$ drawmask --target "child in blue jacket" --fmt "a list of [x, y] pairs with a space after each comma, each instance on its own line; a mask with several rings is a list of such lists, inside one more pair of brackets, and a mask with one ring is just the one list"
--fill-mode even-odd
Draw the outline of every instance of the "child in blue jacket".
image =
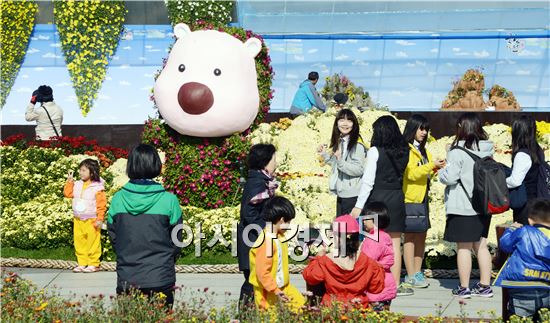
[[508, 228], [500, 239], [500, 247], [502, 251], [511, 254], [498, 275], [494, 284], [508, 289], [510, 297], [508, 306], [510, 314], [526, 317], [533, 317], [534, 321], [538, 321], [537, 312], [543, 308], [550, 308], [550, 199], [533, 199], [528, 206], [528, 225], [523, 226], [515, 222], [512, 227]]

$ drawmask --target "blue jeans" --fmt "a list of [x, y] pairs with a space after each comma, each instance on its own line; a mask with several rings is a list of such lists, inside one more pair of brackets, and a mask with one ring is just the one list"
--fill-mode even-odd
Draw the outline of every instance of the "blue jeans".
[[538, 315], [538, 311], [544, 308], [550, 308], [550, 290], [546, 289], [522, 289], [513, 288], [509, 289], [509, 302], [508, 307], [511, 314], [523, 317], [534, 317], [534, 321], [537, 322]]

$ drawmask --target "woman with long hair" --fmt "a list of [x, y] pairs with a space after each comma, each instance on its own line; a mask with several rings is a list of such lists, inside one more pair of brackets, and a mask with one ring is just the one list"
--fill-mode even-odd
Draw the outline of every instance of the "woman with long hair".
[[404, 286], [411, 288], [424, 288], [429, 286], [421, 270], [422, 263], [424, 257], [426, 234], [429, 227], [428, 197], [430, 176], [432, 176], [435, 170], [442, 168], [445, 164], [444, 160], [434, 160], [431, 154], [425, 148], [430, 129], [429, 121], [423, 116], [419, 114], [413, 114], [407, 121], [404, 131], [404, 136], [409, 146], [409, 161], [405, 170], [403, 188], [406, 206], [408, 203], [421, 204], [425, 203], [425, 207], [427, 222], [427, 226], [419, 231], [419, 228], [405, 228], [403, 252], [405, 265], [407, 271], [407, 275], [404, 280]]
[[321, 145], [318, 150], [319, 153], [326, 163], [332, 166], [332, 172], [329, 181], [329, 188], [332, 194], [337, 195], [336, 216], [345, 214], [349, 214], [355, 205], [361, 184], [361, 177], [363, 173], [366, 154], [366, 149], [360, 141], [361, 139], [358, 120], [353, 111], [347, 109], [343, 109], [338, 112], [334, 122], [329, 150], [325, 145]]
[[[463, 298], [469, 298], [473, 295], [483, 297], [492, 297], [493, 293], [490, 284], [492, 266], [491, 257], [487, 244], [487, 238], [491, 220], [490, 216], [478, 214], [474, 209], [471, 201], [474, 185], [473, 169], [475, 160], [469, 154], [473, 154], [481, 158], [492, 157], [494, 150], [494, 146], [483, 129], [480, 119], [476, 113], [469, 112], [461, 115], [456, 124], [456, 136], [447, 155], [447, 166], [439, 172], [439, 181], [446, 186], [445, 195], [445, 204], [447, 217], [444, 240], [457, 243], [457, 264], [459, 275], [460, 285], [452, 291], [453, 295]], [[480, 280], [471, 290], [469, 284], [472, 265], [471, 249], [475, 250], [480, 270]]]
[[[403, 177], [409, 158], [409, 149], [395, 119], [391, 116], [382, 116], [373, 123], [373, 134], [371, 142], [371, 147], [368, 151], [366, 165], [361, 182], [361, 186], [357, 201], [351, 214], [356, 218], [361, 214], [366, 203], [377, 202], [382, 202], [389, 208], [390, 222], [385, 231], [391, 235], [395, 259], [391, 271], [397, 284], [400, 280], [401, 264], [401, 235], [404, 231], [405, 225], [405, 210], [403, 189]], [[401, 288], [397, 295], [410, 295], [412, 291], [405, 291]]]
[[523, 184], [525, 188], [527, 199], [522, 207], [513, 210], [513, 220], [524, 225], [528, 225], [528, 220], [526, 206], [527, 202], [537, 197], [537, 187], [538, 173], [541, 162], [544, 162], [544, 152], [537, 142], [536, 135], [536, 123], [533, 117], [527, 115], [523, 115], [519, 118], [514, 120], [512, 124], [512, 169], [511, 174], [506, 180], [509, 189], [517, 188]]

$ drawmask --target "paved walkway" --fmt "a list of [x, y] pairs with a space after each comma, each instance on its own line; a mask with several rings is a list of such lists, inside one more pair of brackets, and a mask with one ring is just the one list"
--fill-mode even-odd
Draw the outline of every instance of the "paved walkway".
[[[3, 268], [4, 270], [16, 272], [21, 276], [34, 282], [38, 287], [56, 291], [61, 295], [68, 298], [79, 297], [102, 294], [107, 296], [115, 294], [116, 278], [116, 272], [100, 272], [92, 274], [75, 274], [67, 270], [15, 268]], [[392, 311], [414, 316], [437, 315], [437, 303], [441, 306], [440, 312], [443, 316], [456, 317], [461, 315], [459, 299], [451, 295], [451, 291], [459, 282], [454, 279], [428, 279], [430, 287], [423, 289], [417, 289], [414, 296], [401, 297], [394, 300], [391, 306]], [[228, 302], [237, 301], [242, 281], [242, 275], [232, 274], [177, 274], [177, 286], [184, 285], [186, 290], [194, 290], [208, 288], [208, 293], [215, 292], [212, 298], [212, 305], [217, 306], [222, 306]], [[463, 310], [468, 317], [483, 317], [488, 318], [492, 317], [489, 311], [493, 311], [500, 316], [501, 304], [501, 288], [494, 288], [495, 294], [493, 298], [474, 298], [467, 300]], [[305, 291], [305, 283], [301, 275], [291, 275], [290, 280], [298, 289]], [[183, 300], [186, 296], [182, 294], [176, 294], [176, 300]]]

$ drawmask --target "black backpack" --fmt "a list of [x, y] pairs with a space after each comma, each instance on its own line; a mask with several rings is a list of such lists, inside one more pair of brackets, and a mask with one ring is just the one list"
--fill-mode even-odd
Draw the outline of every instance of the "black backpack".
[[500, 164], [495, 161], [492, 157], [487, 157], [481, 158], [462, 147], [456, 147], [452, 148], [461, 150], [465, 152], [474, 160], [473, 177], [474, 186], [471, 198], [460, 179], [459, 183], [466, 194], [476, 212], [481, 215], [489, 215], [502, 213], [509, 209], [510, 201], [509, 192], [507, 186], [505, 173]]
[[540, 163], [538, 176], [537, 183], [537, 197], [541, 198], [550, 199], [550, 164], [544, 160], [544, 153], [540, 153], [539, 156]]

